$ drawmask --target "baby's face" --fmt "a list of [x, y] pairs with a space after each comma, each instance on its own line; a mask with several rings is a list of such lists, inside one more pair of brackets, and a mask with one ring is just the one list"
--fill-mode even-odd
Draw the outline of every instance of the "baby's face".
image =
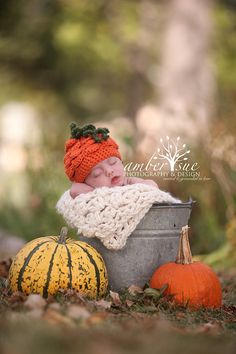
[[124, 167], [121, 160], [119, 158], [115, 157], [110, 157], [107, 159], [102, 161], [95, 166], [93, 168], [88, 176], [86, 177], [85, 182], [87, 184], [94, 188], [99, 187], [106, 186], [108, 187], [121, 186], [124, 184], [125, 176]]

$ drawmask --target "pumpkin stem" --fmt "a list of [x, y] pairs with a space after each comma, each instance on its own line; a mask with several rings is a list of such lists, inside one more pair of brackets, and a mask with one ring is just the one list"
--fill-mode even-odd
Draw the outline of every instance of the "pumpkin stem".
[[76, 123], [72, 122], [70, 125], [71, 131], [71, 138], [74, 139], [79, 139], [82, 137], [90, 137], [97, 143], [101, 142], [104, 140], [106, 141], [109, 137], [109, 130], [106, 128], [97, 128], [93, 125], [92, 124], [88, 124], [80, 128], [78, 127]]
[[60, 234], [59, 238], [58, 243], [66, 244], [66, 239], [68, 231], [68, 228], [64, 226], [64, 227], [61, 228]]
[[187, 224], [186, 226], [182, 227], [181, 235], [180, 235], [178, 252], [176, 260], [176, 263], [181, 264], [189, 264], [193, 263], [191, 251], [189, 241], [188, 234], [188, 230], [189, 228]]

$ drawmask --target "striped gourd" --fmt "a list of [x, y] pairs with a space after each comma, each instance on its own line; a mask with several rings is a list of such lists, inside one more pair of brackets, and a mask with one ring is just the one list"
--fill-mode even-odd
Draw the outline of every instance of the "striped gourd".
[[40, 237], [31, 241], [24, 246], [15, 257], [11, 266], [9, 273], [9, 286], [12, 291], [21, 291], [28, 295], [31, 293], [40, 293], [44, 298], [51, 294], [55, 294], [60, 289], [74, 289], [83, 294], [91, 298], [96, 298], [105, 294], [107, 289], [108, 283], [106, 267], [101, 255], [92, 247], [86, 243], [66, 237], [67, 232], [67, 228], [63, 227], [60, 236], [50, 236]]

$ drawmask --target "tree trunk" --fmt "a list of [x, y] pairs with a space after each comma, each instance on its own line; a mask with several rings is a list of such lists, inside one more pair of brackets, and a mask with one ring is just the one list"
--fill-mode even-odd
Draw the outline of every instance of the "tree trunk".
[[145, 106], [137, 113], [137, 125], [140, 132], [140, 136], [144, 136], [143, 141], [139, 142], [138, 149], [143, 153], [151, 152], [155, 147], [160, 137], [168, 135], [173, 139], [179, 135], [187, 142], [191, 140], [191, 144], [196, 144], [207, 135], [209, 128], [210, 117], [212, 113], [212, 99], [214, 95], [215, 87], [214, 79], [211, 64], [209, 58], [211, 39], [212, 22], [211, 18], [212, 4], [212, 0], [169, 0], [166, 5], [166, 18], [165, 27], [162, 36], [161, 46], [160, 50], [161, 54], [160, 66], [156, 71], [153, 79], [156, 83], [157, 91], [159, 98], [157, 106]]

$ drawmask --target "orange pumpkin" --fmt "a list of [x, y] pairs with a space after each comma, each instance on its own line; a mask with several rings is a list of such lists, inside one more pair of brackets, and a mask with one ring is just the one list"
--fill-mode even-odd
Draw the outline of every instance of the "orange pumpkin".
[[150, 281], [150, 287], [160, 289], [163, 285], [168, 284], [168, 288], [164, 291], [166, 295], [172, 294], [175, 303], [183, 305], [187, 305], [192, 308], [197, 309], [201, 307], [212, 308], [219, 308], [222, 303], [222, 292], [220, 283], [216, 275], [209, 266], [199, 261], [193, 261], [188, 238], [188, 231], [189, 227], [187, 225], [182, 228], [176, 261], [167, 263], [159, 267], [154, 273]]

